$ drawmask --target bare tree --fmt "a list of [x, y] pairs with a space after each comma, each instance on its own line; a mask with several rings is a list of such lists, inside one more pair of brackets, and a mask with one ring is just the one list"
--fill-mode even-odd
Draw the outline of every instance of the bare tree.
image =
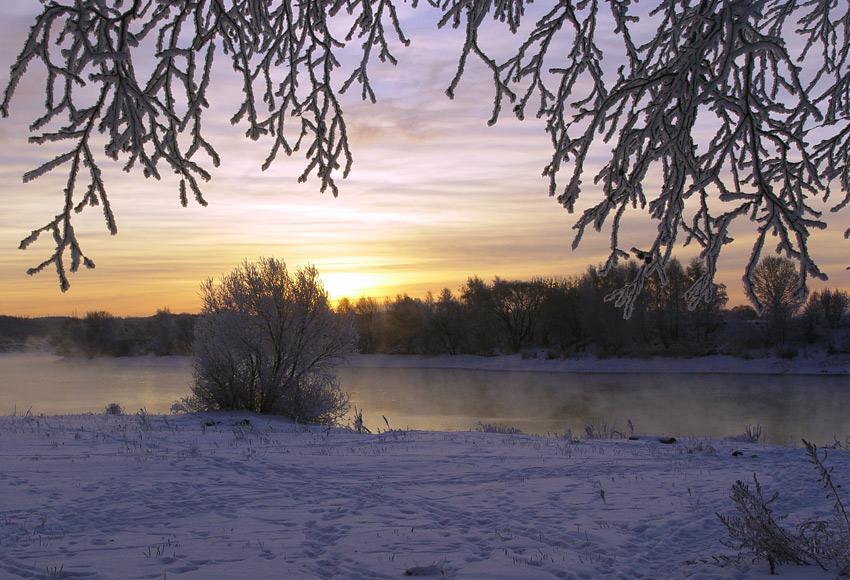
[[376, 320], [379, 308], [377, 301], [373, 298], [364, 296], [360, 297], [354, 307], [355, 311], [355, 327], [360, 338], [359, 343], [361, 352], [368, 353], [375, 352], [377, 342], [376, 333]]
[[813, 292], [810, 296], [805, 306], [805, 314], [816, 324], [822, 321], [826, 323], [829, 328], [833, 329], [839, 326], [844, 315], [850, 307], [850, 294], [844, 290], [826, 288]]
[[775, 256], [766, 256], [753, 271], [752, 280], [753, 299], [759, 311], [767, 317], [770, 333], [774, 339], [783, 342], [785, 337], [785, 329], [787, 321], [793, 316], [803, 303], [801, 296], [801, 279], [792, 261], [788, 259]]
[[339, 388], [335, 373], [335, 366], [352, 352], [357, 339], [352, 318], [334, 314], [315, 268], [311, 266], [289, 273], [284, 262], [271, 258], [265, 258], [256, 263], [245, 262], [217, 282], [209, 278], [202, 286], [203, 309], [195, 327], [192, 395], [177, 405], [187, 410], [238, 409], [283, 415], [307, 423], [334, 424], [348, 409], [348, 398]]
[[[507, 105], [520, 120], [530, 112], [543, 119], [554, 150], [542, 173], [550, 179], [549, 190], [570, 213], [576, 209], [586, 176], [588, 156], [594, 148], [611, 152], [593, 178], [600, 200], [578, 217], [574, 247], [588, 227], [610, 230], [610, 251], [604, 273], [628, 256], [639, 259], [636, 275], [610, 298], [629, 315], [646, 281], [655, 274], [666, 284], [665, 268], [679, 239], [699, 244], [705, 270], [685, 295], [691, 308], [712, 298], [719, 254], [730, 241], [730, 225], [746, 215], [757, 233], [743, 282], [753, 296], [753, 274], [769, 236], [778, 236], [776, 251], [796, 261], [804, 295], [808, 276], [825, 280], [809, 250], [809, 234], [827, 225], [812, 200], [828, 201], [831, 184], [844, 194], [832, 210], [847, 206], [850, 196], [850, 3], [836, 0], [657, 0], [652, 10], [629, 0], [554, 0], [534, 22], [527, 22], [527, 0], [429, 0], [427, 4], [441, 11], [439, 26], [466, 29], [455, 77], [448, 82], [447, 95], [454, 97], [471, 60], [478, 59], [492, 74], [495, 98], [490, 123], [495, 123]], [[118, 231], [92, 139], [97, 132], [106, 135], [105, 155], [158, 180], [165, 171], [178, 175], [180, 202], [187, 204], [189, 194], [204, 205], [200, 184], [211, 176], [198, 158], [202, 152], [214, 166], [220, 159], [201, 129], [214, 62], [224, 56], [243, 80], [243, 101], [231, 119], [252, 139], [267, 138], [271, 144], [264, 169], [282, 152], [306, 151], [307, 164], [300, 181], [315, 173], [323, 190], [338, 191], [335, 175], [348, 173], [352, 160], [339, 94], [357, 85], [363, 99], [376, 100], [368, 72], [376, 59], [396, 64], [391, 44], [407, 45], [394, 0], [58, 0], [45, 3], [12, 70], [0, 111], [8, 116], [10, 101], [30, 62], [41, 61], [47, 68], [44, 113], [32, 123], [33, 143], [64, 142], [68, 150], [23, 176], [27, 182], [63, 165], [69, 171], [59, 214], [21, 241], [23, 249], [46, 232], [54, 237], [55, 251], [29, 273], [55, 265], [63, 291], [69, 286], [65, 267], [95, 266], [81, 249], [72, 225], [73, 212], [100, 204], [110, 232]], [[657, 225], [655, 236], [631, 246], [620, 241], [621, 225], [629, 210], [644, 210]], [[483, 42], [500, 33], [490, 18], [517, 38], [514, 49], [505, 51], [506, 42]], [[150, 76], [141, 79], [134, 63], [153, 52], [154, 66]], [[354, 52], [352, 68], [340, 71], [343, 51]], [[644, 187], [650, 175], [660, 186]]]
[[535, 279], [530, 281], [506, 280], [496, 277], [492, 285], [493, 307], [495, 315], [500, 322], [506, 336], [508, 345], [512, 352], [519, 352], [523, 346], [534, 338], [541, 318], [546, 297], [548, 293], [547, 281], [540, 279]]
[[463, 308], [459, 300], [455, 298], [451, 290], [447, 288], [443, 288], [437, 300], [431, 300], [430, 321], [431, 330], [438, 345], [439, 351], [454, 355], [460, 353], [465, 341], [463, 319]]

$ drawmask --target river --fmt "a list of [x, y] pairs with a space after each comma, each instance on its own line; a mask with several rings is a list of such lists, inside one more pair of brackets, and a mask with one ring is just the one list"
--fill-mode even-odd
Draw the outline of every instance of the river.
[[[630, 420], [636, 432], [683, 437], [720, 437], [743, 434], [746, 425], [761, 425], [766, 442], [776, 444], [798, 444], [803, 437], [822, 445], [850, 437], [850, 380], [845, 376], [792, 375], [633, 373], [587, 373], [419, 368], [344, 367], [339, 372], [342, 388], [351, 394], [351, 403], [363, 411], [365, 424], [373, 430], [391, 428], [443, 431], [475, 429], [479, 422], [513, 427], [528, 433], [552, 434], [571, 429], [574, 435], [582, 435], [585, 425], [616, 430], [628, 435]], [[65, 359], [44, 353], [0, 353], [0, 414], [63, 414], [101, 412], [107, 404], [118, 403], [128, 412], [168, 413], [173, 402], [189, 393], [191, 378], [190, 359], [178, 357]]]

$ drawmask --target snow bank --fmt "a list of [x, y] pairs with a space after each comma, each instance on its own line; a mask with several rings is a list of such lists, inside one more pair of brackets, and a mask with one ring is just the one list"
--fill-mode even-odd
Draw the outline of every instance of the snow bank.
[[416, 355], [385, 355], [377, 354], [357, 355], [351, 356], [348, 365], [354, 367], [453, 368], [460, 369], [592, 373], [703, 373], [748, 374], [831, 375], [850, 375], [850, 355], [829, 355], [822, 351], [813, 350], [793, 359], [784, 359], [773, 357], [746, 359], [729, 356], [717, 355], [689, 358], [672, 358], [656, 357], [644, 359], [626, 358], [608, 358], [602, 359], [590, 356], [574, 358], [548, 360], [542, 354], [536, 358], [523, 358], [520, 354], [495, 356], [453, 355], [424, 356]]
[[[401, 578], [405, 573], [466, 579], [621, 578], [769, 578], [768, 564], [737, 558], [735, 551], [720, 544], [726, 534], [714, 512], [733, 513], [727, 493], [736, 479], [750, 480], [755, 471], [766, 491], [780, 490], [776, 513], [789, 513], [792, 522], [830, 508], [801, 449], [712, 440], [661, 443], [653, 436], [636, 440], [591, 440], [578, 443], [532, 436], [468, 432], [390, 432], [362, 436], [347, 430], [308, 428], [272, 418], [234, 413], [180, 416], [108, 416], [0, 417], [0, 578], [172, 579]], [[812, 567], [781, 566], [782, 578], [832, 579], [835, 574]], [[850, 482], [850, 453], [834, 451], [830, 456], [836, 482]]]

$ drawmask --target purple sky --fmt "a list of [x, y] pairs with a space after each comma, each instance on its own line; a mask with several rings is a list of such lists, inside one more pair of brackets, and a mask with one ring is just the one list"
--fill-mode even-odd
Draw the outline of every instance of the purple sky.
[[[371, 73], [379, 96], [377, 105], [359, 102], [357, 90], [343, 98], [355, 162], [350, 177], [340, 183], [340, 198], [319, 194], [317, 181], [295, 182], [304, 165], [303, 157], [280, 158], [268, 172], [259, 170], [269, 145], [245, 140], [244, 129], [229, 126], [238, 86], [226, 72], [230, 66], [221, 58], [212, 111], [207, 113], [206, 131], [224, 160], [204, 189], [210, 207], [179, 207], [176, 182], [145, 180], [139, 172], [124, 174], [118, 165], [103, 161], [108, 187], [118, 220], [119, 236], [109, 236], [97, 207], [77, 216], [76, 228], [84, 249], [98, 267], [71, 276], [71, 290], [63, 295], [51, 269], [31, 278], [24, 272], [50, 255], [51, 245], [46, 238], [22, 252], [16, 249], [21, 239], [61, 210], [64, 170], [23, 186], [20, 175], [48, 159], [49, 149], [27, 144], [27, 128], [43, 98], [43, 71], [35, 64], [13, 103], [10, 119], [1, 120], [0, 184], [5, 206], [0, 219], [0, 315], [82, 315], [95, 308], [121, 315], [148, 315], [165, 306], [174, 311], [198, 311], [198, 282], [230, 270], [244, 258], [275, 256], [292, 265], [315, 263], [332, 297], [370, 295], [381, 298], [403, 292], [417, 296], [446, 287], [456, 291], [469, 276], [519, 278], [576, 275], [607, 257], [607, 234], [587, 234], [578, 250], [570, 251], [574, 218], [547, 195], [548, 181], [540, 175], [550, 156], [550, 143], [541, 123], [532, 117], [521, 123], [504, 114], [496, 127], [487, 127], [492, 94], [487, 74], [480, 65], [471, 66], [454, 102], [443, 94], [453, 74], [462, 38], [453, 31], [435, 31], [431, 9], [403, 12], [405, 30], [413, 42], [409, 49], [398, 47], [399, 67], [379, 66]], [[841, 235], [849, 220], [840, 213], [826, 232], [814, 235], [813, 245], [832, 286], [849, 287], [847, 243]], [[5, 84], [12, 59], [19, 51], [39, 2], [26, 0], [5, 8], [0, 27], [0, 80]], [[740, 278], [750, 245], [743, 227], [738, 242], [725, 250], [718, 281], [727, 284], [732, 303], [743, 303]], [[627, 220], [625, 236], [652, 235], [646, 220]], [[600, 196], [588, 177], [584, 200], [590, 204]], [[691, 247], [678, 254], [684, 262], [695, 254]]]

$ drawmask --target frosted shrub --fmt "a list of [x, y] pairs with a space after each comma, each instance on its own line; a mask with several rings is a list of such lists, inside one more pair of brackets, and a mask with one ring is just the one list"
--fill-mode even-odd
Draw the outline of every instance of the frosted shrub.
[[186, 411], [228, 409], [282, 415], [304, 423], [335, 424], [349, 409], [348, 397], [340, 389], [335, 373], [335, 366], [353, 351], [357, 338], [351, 318], [334, 314], [315, 268], [311, 266], [289, 273], [284, 262], [269, 257], [257, 263], [245, 262], [219, 281], [207, 280], [202, 286], [203, 309], [195, 327], [192, 395], [178, 403], [176, 407]]
[[831, 517], [823, 519], [810, 519], [798, 524], [794, 530], [783, 527], [780, 523], [786, 516], [775, 516], [771, 505], [780, 495], [775, 492], [766, 500], [756, 476], [753, 476], [754, 488], [741, 481], [737, 481], [732, 488], [730, 496], [738, 513], [737, 517], [717, 514], [732, 540], [726, 544], [752, 553], [755, 558], [768, 560], [772, 575], [777, 564], [788, 563], [799, 565], [817, 564], [825, 569], [832, 567], [839, 571], [839, 577], [850, 576], [850, 517], [838, 492], [839, 487], [831, 479], [832, 469], [825, 465], [827, 453], [820, 454], [815, 445], [803, 440], [809, 460], [813, 465], [818, 475], [818, 480], [832, 504]]
[[733, 541], [729, 545], [749, 549], [757, 559], [767, 559], [773, 574], [776, 564], [787, 563], [806, 565], [810, 563], [805, 545], [800, 537], [782, 527], [779, 522], [786, 516], [775, 516], [770, 505], [778, 498], [778, 493], [774, 493], [769, 499], [765, 499], [757, 478], [754, 474], [754, 488], [739, 480], [733, 485], [730, 497], [740, 515], [727, 517], [717, 514]]
[[124, 411], [120, 404], [116, 403], [109, 403], [104, 409], [104, 414], [109, 415], [123, 415]]

